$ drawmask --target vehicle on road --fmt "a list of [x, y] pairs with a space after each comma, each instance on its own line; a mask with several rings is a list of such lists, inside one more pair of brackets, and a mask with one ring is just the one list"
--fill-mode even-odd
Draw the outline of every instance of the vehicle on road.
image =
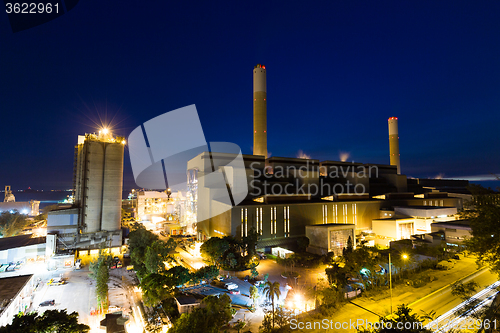
[[47, 306], [54, 306], [55, 304], [55, 300], [47, 300], [43, 302], [38, 305], [42, 307]]
[[249, 275], [248, 275], [246, 276], [245, 276], [243, 280], [244, 282], [248, 282], [249, 280]]
[[238, 285], [234, 283], [230, 282], [231, 283], [227, 283], [223, 286], [228, 290], [231, 290], [239, 288], [238, 287]]
[[47, 284], [50, 285], [62, 285], [66, 283], [67, 282], [63, 279], [59, 277], [60, 278], [53, 278], [49, 280]]
[[253, 284], [257, 287], [258, 287], [265, 284], [265, 282], [260, 280], [257, 281]]
[[234, 290], [230, 290], [230, 294], [239, 295], [240, 293], [240, 291], [236, 289]]

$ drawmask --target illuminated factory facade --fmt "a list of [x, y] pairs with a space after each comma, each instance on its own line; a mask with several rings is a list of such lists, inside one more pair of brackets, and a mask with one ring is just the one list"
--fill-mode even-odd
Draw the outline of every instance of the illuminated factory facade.
[[[378, 243], [385, 244], [391, 240], [409, 238], [413, 235], [431, 232], [430, 224], [438, 217], [432, 215], [432, 208], [440, 207], [447, 214], [438, 218], [453, 220], [457, 211], [461, 209], [463, 197], [455, 193], [464, 193], [468, 182], [451, 180], [408, 179], [400, 170], [397, 118], [389, 117], [390, 165], [382, 165], [281, 157], [267, 157], [266, 86], [266, 70], [264, 65], [256, 65], [253, 72], [254, 86], [254, 146], [253, 155], [243, 155], [246, 178], [249, 193], [241, 203], [234, 205], [217, 200], [223, 191], [232, 191], [231, 182], [227, 182], [225, 188], [204, 179], [206, 165], [211, 165], [208, 160], [217, 158], [217, 153], [202, 153], [188, 162], [188, 174], [198, 179], [190, 180], [197, 185], [198, 209], [197, 236], [199, 240], [230, 235], [240, 238], [245, 238], [252, 229], [259, 234], [258, 248], [269, 248], [286, 245], [294, 246], [298, 238], [306, 236], [306, 227], [326, 225], [332, 235], [323, 239], [335, 240], [334, 246], [318, 244], [323, 240], [310, 239], [310, 252], [323, 253], [345, 247], [347, 239], [338, 235], [354, 233], [358, 244], [365, 235], [373, 235], [376, 228]], [[212, 205], [202, 205], [203, 200], [211, 200]], [[416, 216], [409, 216], [400, 212], [411, 212]], [[406, 211], [396, 207], [413, 207]], [[231, 174], [220, 168], [222, 173]], [[222, 158], [235, 158], [223, 155]], [[318, 233], [308, 232], [313, 235]]]
[[78, 136], [78, 143], [75, 147], [74, 173], [73, 177], [74, 201], [71, 208], [56, 210], [48, 213], [47, 226], [47, 233], [57, 234], [58, 249], [87, 249], [98, 248], [100, 243], [105, 243], [109, 246], [122, 246], [121, 217], [123, 177], [123, 162], [125, 141], [124, 137], [114, 136], [106, 129], [102, 129], [99, 133], [87, 134], [83, 136]]
[[124, 137], [115, 137], [107, 130], [102, 130], [97, 134], [88, 134], [78, 137], [78, 144], [75, 149], [74, 198], [76, 206], [80, 209], [79, 220], [80, 231], [84, 233], [91, 233], [99, 231], [115, 231], [121, 228], [121, 210], [123, 178]]

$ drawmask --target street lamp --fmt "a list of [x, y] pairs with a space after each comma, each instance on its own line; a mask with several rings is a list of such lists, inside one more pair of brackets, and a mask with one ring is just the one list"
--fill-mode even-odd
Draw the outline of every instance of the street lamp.
[[[391, 254], [389, 251], [389, 266], [390, 284], [390, 310], [391, 314], [393, 313], [392, 298], [392, 276], [391, 259]], [[403, 254], [401, 258], [405, 260], [408, 259], [408, 255], [407, 254]]]

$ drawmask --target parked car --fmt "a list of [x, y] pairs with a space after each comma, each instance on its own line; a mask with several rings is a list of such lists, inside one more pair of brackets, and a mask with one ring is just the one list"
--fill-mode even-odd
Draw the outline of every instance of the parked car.
[[224, 281], [224, 277], [223, 276], [219, 276], [215, 279], [219, 281]]
[[119, 307], [114, 305], [112, 305], [108, 307], [108, 313], [110, 313], [119, 312], [123, 310]]
[[54, 306], [55, 304], [55, 300], [47, 300], [41, 303], [40, 304], [39, 306], [43, 307], [44, 306]]
[[247, 276], [245, 276], [243, 280], [244, 282], [248, 282], [249, 278], [248, 274]]
[[257, 252], [257, 254], [261, 260], [263, 260], [267, 259], [267, 256], [263, 253], [261, 252]]
[[0, 266], [0, 272], [5, 272], [8, 266], [9, 266], [8, 264], [4, 264]]
[[230, 294], [232, 294], [239, 295], [240, 293], [240, 291], [236, 289], [232, 290], [231, 289]]
[[261, 286], [261, 285], [265, 284], [265, 282], [260, 280], [257, 281], [253, 284], [257, 287]]
[[112, 263], [111, 267], [109, 268], [114, 269], [121, 268], [122, 266], [122, 265], [121, 261], [116, 262]]
[[14, 263], [9, 263], [9, 265], [6, 269], [6, 271], [14, 271], [16, 264]]
[[62, 285], [66, 283], [66, 281], [64, 279], [60, 278], [52, 278], [52, 280], [51, 278], [47, 284], [50, 285]]
[[231, 283], [227, 283], [223, 286], [228, 290], [231, 290], [239, 288], [238, 287], [238, 285], [234, 283], [230, 282]]

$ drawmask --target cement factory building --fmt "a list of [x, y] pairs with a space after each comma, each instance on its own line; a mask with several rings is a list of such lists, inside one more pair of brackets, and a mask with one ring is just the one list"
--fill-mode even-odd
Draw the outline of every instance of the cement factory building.
[[75, 149], [74, 186], [74, 205], [69, 209], [52, 211], [48, 213], [47, 233], [56, 233], [58, 237], [58, 247], [66, 249], [82, 249], [98, 248], [100, 244], [105, 242], [108, 246], [120, 246], [122, 242], [121, 229], [121, 218], [123, 175], [123, 162], [125, 139], [119, 136], [115, 137], [107, 129], [103, 129], [97, 134], [87, 134], [83, 136], [78, 136], [78, 143]]
[[[409, 238], [415, 234], [430, 233], [433, 222], [455, 219], [456, 212], [462, 208], [463, 193], [467, 193], [468, 181], [409, 179], [401, 173], [399, 146], [398, 120], [395, 116], [388, 119], [389, 131], [390, 165], [383, 165], [277, 157], [267, 157], [267, 100], [266, 69], [264, 65], [259, 64], [253, 68], [253, 92], [254, 138], [253, 155], [243, 155], [245, 173], [249, 192], [245, 199], [236, 206], [223, 199], [226, 190], [231, 198], [236, 170], [218, 166], [222, 160], [232, 160], [236, 156], [212, 151], [199, 154], [188, 162], [188, 182], [196, 190], [192, 197], [197, 198], [197, 235], [199, 240], [230, 235], [240, 238], [245, 238], [252, 229], [259, 234], [259, 248], [268, 248], [295, 243], [299, 237], [310, 236], [312, 252], [323, 253], [331, 251], [339, 254], [346, 245], [347, 235], [354, 235], [359, 242], [365, 235], [377, 235], [379, 244], [386, 245], [391, 240]], [[226, 181], [226, 187], [214, 182], [207, 175], [215, 172], [224, 173]], [[320, 239], [313, 238], [323, 232], [330, 233]]]
[[99, 231], [115, 231], [120, 229], [123, 174], [124, 138], [120, 137], [113, 137], [108, 130], [101, 130], [98, 135], [94, 134], [88, 134], [78, 137], [78, 144], [75, 148], [74, 198], [76, 206], [80, 209], [79, 220], [80, 230], [84, 233], [93, 233]]

